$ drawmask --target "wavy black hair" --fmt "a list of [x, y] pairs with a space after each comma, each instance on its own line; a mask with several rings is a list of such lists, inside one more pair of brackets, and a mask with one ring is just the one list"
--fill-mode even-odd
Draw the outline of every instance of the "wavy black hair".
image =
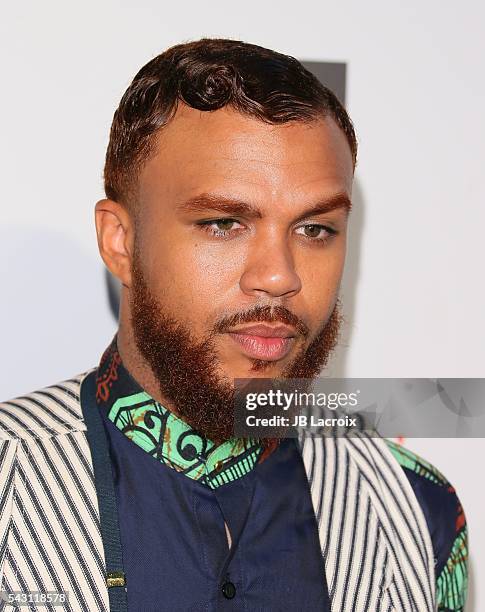
[[357, 152], [357, 142], [352, 122], [338, 98], [295, 58], [255, 45], [236, 40], [203, 38], [197, 41], [175, 45], [148, 62], [136, 75], [123, 96], [113, 118], [104, 171], [104, 184], [106, 197], [127, 205], [140, 168], [150, 158], [156, 133], [174, 117], [179, 100], [200, 111], [213, 111], [228, 105], [241, 113], [272, 124], [294, 121], [308, 122], [320, 117], [331, 116], [344, 132], [350, 147], [355, 167]]

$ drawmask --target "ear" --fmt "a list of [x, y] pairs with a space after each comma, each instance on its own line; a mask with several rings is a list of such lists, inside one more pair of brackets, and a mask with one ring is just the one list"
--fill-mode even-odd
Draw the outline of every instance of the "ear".
[[102, 199], [95, 205], [95, 218], [98, 246], [100, 254], [109, 271], [126, 287], [131, 287], [131, 265], [133, 249], [134, 235], [133, 221], [125, 207], [115, 201], [107, 199]]

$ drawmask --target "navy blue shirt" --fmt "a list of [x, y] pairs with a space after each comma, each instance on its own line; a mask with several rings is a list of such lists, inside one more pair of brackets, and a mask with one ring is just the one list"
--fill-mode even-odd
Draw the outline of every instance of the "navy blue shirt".
[[[330, 610], [322, 556], [320, 550], [317, 526], [302, 458], [294, 439], [284, 440], [270, 456], [246, 475], [214, 490], [162, 464], [122, 433], [102, 411], [103, 421], [109, 442], [118, 509], [129, 610], [135, 612], [226, 611]], [[230, 550], [223, 522], [228, 525], [232, 541]]]

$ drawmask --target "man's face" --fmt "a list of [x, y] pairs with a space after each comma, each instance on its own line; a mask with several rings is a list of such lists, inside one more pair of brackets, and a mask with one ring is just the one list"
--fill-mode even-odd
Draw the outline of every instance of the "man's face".
[[[353, 176], [351, 151], [345, 137], [331, 117], [313, 122], [269, 125], [226, 108], [211, 112], [201, 112], [181, 104], [174, 119], [161, 131], [154, 154], [140, 173], [139, 180], [134, 289], [144, 290], [144, 303], [135, 304], [136, 315], [146, 318], [149, 299], [152, 307], [190, 332], [190, 337], [180, 340], [191, 345], [209, 343], [214, 372], [219, 379], [274, 377], [299, 370], [292, 367], [321, 335], [334, 310], [345, 258], [347, 217]], [[169, 341], [178, 342], [173, 333]]]

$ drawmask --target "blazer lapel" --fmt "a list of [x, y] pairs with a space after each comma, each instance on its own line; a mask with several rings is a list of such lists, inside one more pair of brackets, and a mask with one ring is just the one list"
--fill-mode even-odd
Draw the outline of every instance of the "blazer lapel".
[[300, 437], [300, 446], [309, 484], [318, 527], [321, 548], [324, 559], [332, 610], [336, 612], [395, 610], [401, 612], [434, 611], [434, 568], [432, 544], [424, 516], [404, 473], [388, 449], [384, 440], [360, 433], [353, 437]]
[[[2, 589], [9, 591], [31, 591], [67, 593], [69, 600], [55, 608], [60, 610], [108, 612], [109, 608], [105, 572], [104, 554], [100, 531], [98, 501], [94, 483], [90, 451], [80, 409], [79, 390], [84, 374], [73, 379], [2, 405], [1, 429], [6, 433], [1, 445], [7, 449], [5, 458], [15, 446], [15, 460], [1, 465], [2, 474], [12, 485], [13, 492], [7, 502], [11, 506], [0, 515], [0, 526], [7, 513], [9, 518], [3, 541]], [[6, 603], [5, 611], [16, 609]]]

